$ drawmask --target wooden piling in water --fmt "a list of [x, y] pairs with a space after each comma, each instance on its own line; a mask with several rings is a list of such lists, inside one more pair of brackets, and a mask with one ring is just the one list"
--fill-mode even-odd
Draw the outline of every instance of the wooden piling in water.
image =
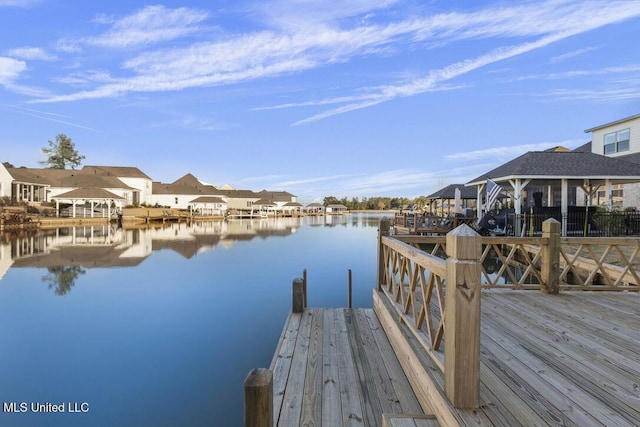
[[244, 427], [273, 427], [273, 373], [270, 369], [262, 368], [258, 368], [250, 371], [244, 382]]
[[293, 279], [292, 288], [292, 313], [300, 313], [304, 311], [306, 298], [306, 294], [304, 284], [304, 280], [300, 278]]

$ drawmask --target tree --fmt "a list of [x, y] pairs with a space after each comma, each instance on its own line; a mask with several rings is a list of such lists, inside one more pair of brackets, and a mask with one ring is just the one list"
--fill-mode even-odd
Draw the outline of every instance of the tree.
[[54, 142], [50, 140], [48, 142], [49, 146], [42, 148], [42, 152], [47, 156], [47, 160], [39, 162], [48, 168], [55, 169], [66, 169], [67, 165], [74, 169], [80, 165], [85, 156], [81, 156], [75, 148], [74, 144], [70, 138], [63, 134], [57, 134]]

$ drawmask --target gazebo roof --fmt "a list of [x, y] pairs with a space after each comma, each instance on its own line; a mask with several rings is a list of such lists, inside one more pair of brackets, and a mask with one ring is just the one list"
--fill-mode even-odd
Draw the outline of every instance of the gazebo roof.
[[78, 200], [82, 199], [93, 200], [124, 200], [124, 198], [117, 195], [109, 191], [99, 188], [79, 188], [58, 195], [51, 198], [53, 200], [57, 199]]
[[210, 196], [200, 196], [195, 199], [191, 200], [191, 203], [221, 203], [226, 204], [227, 202], [221, 198], [220, 197]]
[[470, 181], [465, 185], [470, 186], [484, 184], [489, 177], [497, 182], [518, 178], [525, 179], [548, 180], [568, 179], [581, 180], [587, 179], [592, 180], [603, 180], [608, 179], [615, 183], [632, 182], [640, 181], [640, 164], [634, 163], [617, 158], [581, 151], [535, 151], [526, 153]]
[[474, 200], [478, 197], [475, 189], [471, 187], [467, 187], [463, 184], [451, 184], [427, 196], [428, 199], [455, 199], [455, 190], [456, 188], [460, 190], [461, 199], [470, 199]]

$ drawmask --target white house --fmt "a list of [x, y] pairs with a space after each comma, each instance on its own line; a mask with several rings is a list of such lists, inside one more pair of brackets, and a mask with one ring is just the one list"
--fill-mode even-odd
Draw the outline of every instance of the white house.
[[[173, 182], [168, 184], [167, 183], [153, 182], [152, 187], [152, 195], [151, 200], [154, 205], [166, 206], [178, 209], [185, 209], [202, 208], [201, 201], [195, 201], [200, 198], [205, 197], [216, 197], [220, 199], [220, 202], [213, 202], [220, 204], [225, 204], [224, 209], [225, 211], [227, 200], [213, 185], [204, 184], [191, 174], [187, 174]], [[206, 209], [212, 208], [207, 205]]]

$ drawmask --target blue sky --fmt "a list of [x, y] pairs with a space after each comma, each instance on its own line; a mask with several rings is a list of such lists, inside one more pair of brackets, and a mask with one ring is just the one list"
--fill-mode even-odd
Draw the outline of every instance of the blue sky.
[[71, 138], [88, 165], [137, 166], [155, 181], [171, 182], [189, 172], [208, 183], [255, 190], [287, 190], [306, 203], [327, 197], [424, 196], [446, 185], [465, 182], [525, 152], [561, 145], [573, 148], [590, 140], [583, 130], [640, 112], [640, 1], [448, 1], [352, 0], [228, 1], [106, 2], [35, 0], [0, 0], [0, 159], [18, 166], [39, 167], [43, 147], [62, 132]]

